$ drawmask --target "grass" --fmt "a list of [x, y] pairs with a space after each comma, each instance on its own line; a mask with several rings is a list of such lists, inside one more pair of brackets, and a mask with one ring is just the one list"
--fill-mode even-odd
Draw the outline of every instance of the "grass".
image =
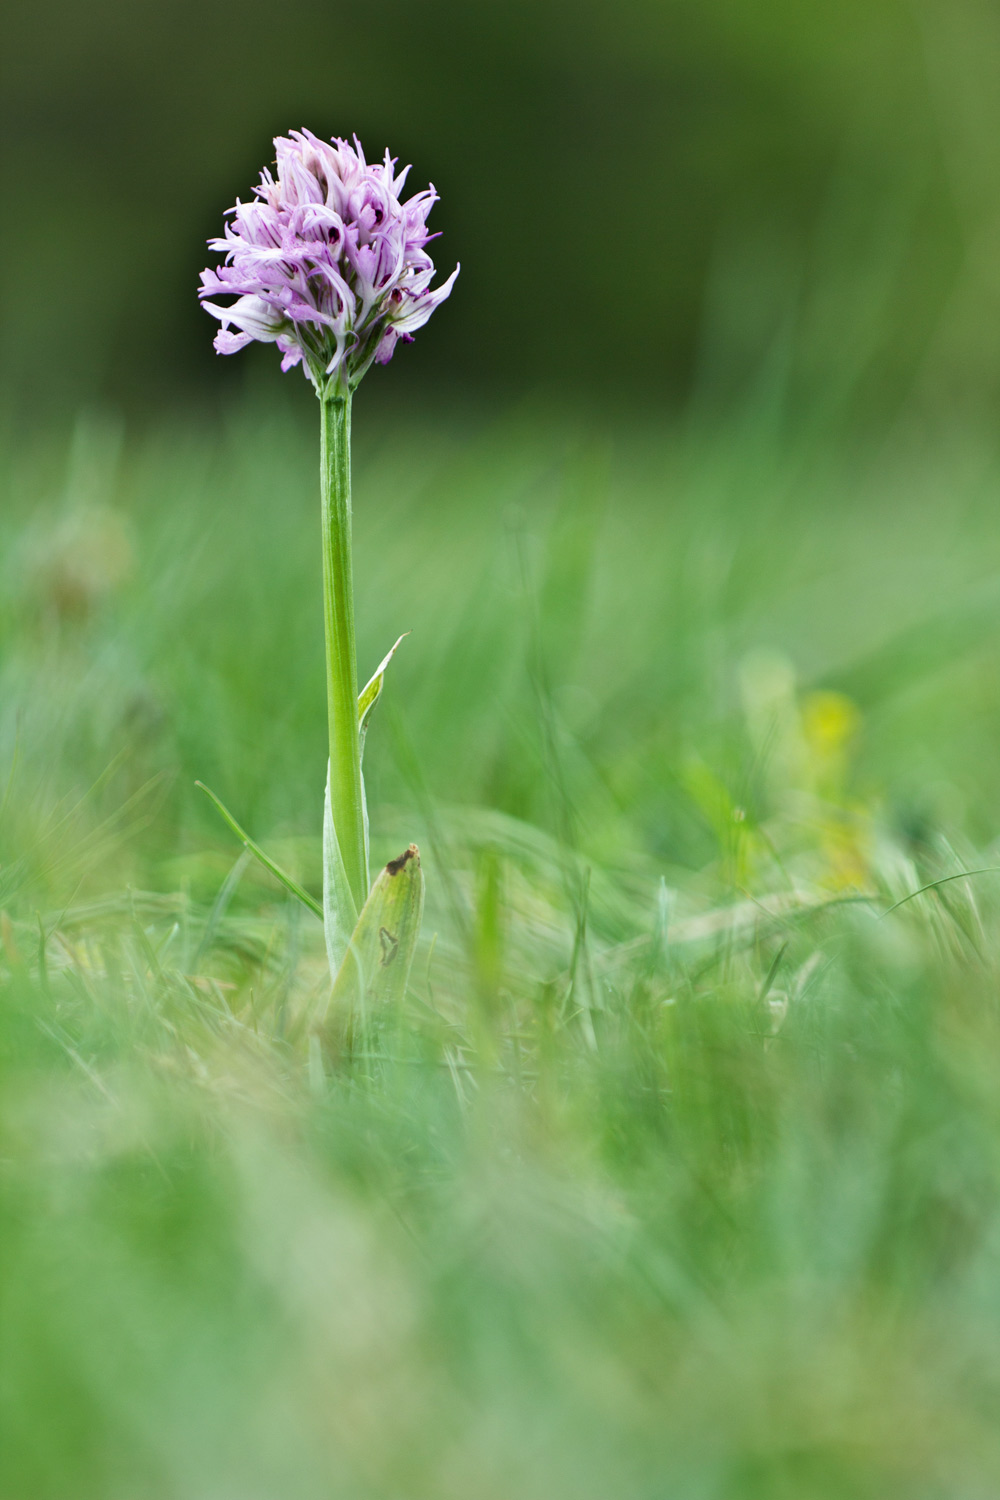
[[314, 431], [293, 417], [246, 406], [211, 431], [176, 421], [134, 435], [93, 416], [67, 438], [7, 433], [0, 477], [0, 1493], [14, 1500], [445, 1499], [744, 1500], [982, 1500], [1000, 1487], [1000, 1010], [1000, 873], [947, 878], [1000, 865], [998, 458], [990, 443], [964, 432], [927, 443], [909, 428], [861, 447], [769, 432], [765, 420], [581, 430], [557, 414], [439, 422], [367, 415], [361, 402], [356, 492], [361, 677], [406, 629], [366, 749], [375, 857], [420, 843], [429, 886], [424, 932], [406, 1008], [324, 1054], [309, 1033], [325, 991], [321, 925], [246, 856], [193, 784], [203, 778], [284, 867], [316, 895], [325, 741]]

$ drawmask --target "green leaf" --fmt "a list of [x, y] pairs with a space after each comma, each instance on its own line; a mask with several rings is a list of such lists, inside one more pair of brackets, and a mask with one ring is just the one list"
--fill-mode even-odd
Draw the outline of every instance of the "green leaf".
[[[330, 773], [328, 768], [324, 806], [323, 841], [323, 870], [324, 888], [322, 912], [328, 959], [332, 979], [336, 977], [345, 959], [358, 918], [357, 909], [348, 879], [333, 817], [330, 787]], [[365, 822], [367, 826], [367, 814], [365, 808]]]
[[390, 861], [379, 873], [355, 927], [331, 993], [329, 1015], [343, 1025], [344, 1021], [363, 1028], [371, 1015], [400, 1006], [404, 998], [419, 935], [423, 911], [424, 883], [417, 845], [411, 845], [398, 858]]
[[216, 794], [199, 780], [194, 783], [208, 796], [224, 820], [252, 855], [316, 916], [323, 918], [323, 908], [290, 876], [279, 867], [250, 837], [241, 827]]
[[[198, 780], [195, 784], [206, 793], [228, 825], [247, 849], [294, 895], [323, 921], [331, 976], [337, 977], [350, 946], [358, 920], [357, 908], [351, 893], [332, 815], [328, 768], [324, 810], [323, 851], [324, 895], [323, 904], [318, 903], [268, 856], [242, 828], [214, 792]], [[368, 723], [382, 690], [386, 669], [406, 634], [398, 638], [358, 697], [359, 728], [362, 752]], [[367, 859], [368, 826], [367, 809], [364, 805], [363, 810]]]
[[382, 690], [386, 670], [399, 646], [409, 632], [404, 632], [393, 645], [358, 696], [359, 729], [362, 754], [369, 720]]
[[[404, 632], [395, 642], [361, 692], [358, 697], [359, 733], [359, 756], [363, 761], [363, 756], [368, 724], [375, 706], [381, 694], [386, 670], [400, 644], [408, 632]], [[369, 845], [369, 822], [363, 769], [360, 776], [362, 822], [363, 824], [366, 886], [368, 879]]]

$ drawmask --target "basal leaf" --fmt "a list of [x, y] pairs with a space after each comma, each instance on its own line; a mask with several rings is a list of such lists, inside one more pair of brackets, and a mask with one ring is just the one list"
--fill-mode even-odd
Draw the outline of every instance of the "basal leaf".
[[345, 957], [334, 982], [328, 1014], [330, 1019], [364, 1028], [370, 1016], [397, 1007], [403, 1002], [419, 935], [423, 911], [424, 881], [417, 846], [411, 845], [398, 858], [390, 861], [379, 873], [352, 934]]

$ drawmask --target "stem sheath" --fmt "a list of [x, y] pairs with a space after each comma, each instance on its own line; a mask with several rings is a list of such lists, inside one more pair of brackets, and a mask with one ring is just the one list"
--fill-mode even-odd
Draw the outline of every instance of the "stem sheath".
[[351, 396], [321, 397], [321, 469], [324, 603], [330, 759], [330, 792], [333, 821], [348, 882], [359, 912], [368, 896], [358, 718], [358, 693], [353, 595], [351, 476]]

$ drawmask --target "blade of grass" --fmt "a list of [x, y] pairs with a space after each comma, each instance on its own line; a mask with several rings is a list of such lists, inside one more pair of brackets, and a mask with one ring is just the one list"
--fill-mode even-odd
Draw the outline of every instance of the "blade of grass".
[[224, 916], [245, 869], [253, 857], [253, 852], [245, 846], [221, 887], [213, 904], [200, 941], [191, 963], [192, 970], [197, 973], [204, 957], [210, 950], [220, 922]]
[[952, 881], [971, 878], [989, 873], [1000, 873], [1000, 867], [985, 867], [980, 869], [965, 871], [960, 871], [931, 882], [909, 893], [880, 914], [878, 920], [881, 920], [920, 895]]
[[285, 888], [308, 908], [311, 912], [322, 920], [323, 916], [323, 907], [290, 876], [279, 867], [242, 828], [214, 792], [198, 779], [194, 784], [206, 794], [226, 823], [242, 842], [244, 846]]

